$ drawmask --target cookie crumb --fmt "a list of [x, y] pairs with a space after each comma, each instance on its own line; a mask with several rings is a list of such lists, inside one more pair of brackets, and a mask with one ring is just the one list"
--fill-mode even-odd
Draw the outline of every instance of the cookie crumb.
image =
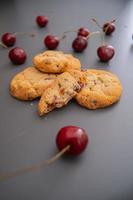
[[34, 105], [32, 101], [30, 104], [32, 107]]

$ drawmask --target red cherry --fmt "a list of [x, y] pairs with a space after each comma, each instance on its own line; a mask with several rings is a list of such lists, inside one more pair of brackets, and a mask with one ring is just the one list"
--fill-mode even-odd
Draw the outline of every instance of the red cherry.
[[85, 37], [79, 36], [76, 38], [75, 38], [72, 44], [72, 48], [73, 48], [75, 52], [83, 52], [86, 48], [88, 44], [88, 41]]
[[114, 47], [113, 47], [110, 45], [102, 45], [104, 46], [100, 46], [97, 50], [97, 54], [102, 62], [107, 62], [112, 59], [115, 53], [115, 51]]
[[104, 31], [106, 35], [110, 35], [114, 32], [116, 27], [115, 24], [110, 22], [111, 23], [105, 23], [103, 26], [103, 33]]
[[55, 36], [51, 35], [47, 35], [44, 39], [44, 43], [47, 48], [51, 50], [52, 50], [56, 49], [59, 44], [59, 38]]
[[83, 27], [79, 29], [77, 35], [78, 33], [78, 37], [79, 36], [87, 37], [90, 33], [90, 32], [87, 28], [83, 28]]
[[66, 147], [66, 146], [70, 145], [70, 147], [68, 151], [66, 153], [70, 155], [78, 155], [82, 153], [85, 149], [88, 143], [89, 143], [89, 139], [87, 134], [85, 130], [79, 127], [73, 126], [66, 126], [62, 128], [61, 128], [57, 135], [56, 139], [56, 143], [58, 148], [60, 151]]
[[15, 44], [16, 40], [16, 38], [14, 34], [10, 33], [7, 33], [3, 34], [1, 39], [3, 43], [4, 44], [8, 47], [13, 46]]
[[46, 16], [37, 16], [36, 18], [36, 22], [38, 26], [43, 27], [45, 27], [48, 23], [48, 17]]
[[25, 61], [27, 57], [27, 56], [24, 50], [21, 48], [16, 47], [16, 48], [11, 49], [9, 53], [9, 57], [12, 62], [12, 63], [17, 64], [23, 64]]

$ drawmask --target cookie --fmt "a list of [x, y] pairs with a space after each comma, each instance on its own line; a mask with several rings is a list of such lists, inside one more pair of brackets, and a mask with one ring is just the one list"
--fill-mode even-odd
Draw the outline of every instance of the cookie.
[[86, 79], [84, 83], [84, 87], [81, 90], [76, 96], [75, 98], [78, 103], [84, 107], [88, 108], [89, 109], [94, 109], [101, 108], [109, 106], [118, 101], [121, 95], [122, 91], [122, 86], [118, 77], [110, 72], [102, 70], [86, 70], [83, 72], [86, 77]]
[[42, 73], [35, 68], [33, 67], [29, 67], [27, 68], [16, 75], [15, 75], [11, 81], [10, 86], [10, 91], [11, 95], [17, 98], [17, 99], [24, 100], [32, 100], [36, 98], [41, 96], [44, 90], [51, 84], [52, 84], [57, 75], [51, 74]]
[[37, 69], [43, 72], [50, 73], [61, 73], [72, 69], [79, 70], [80, 70], [81, 65], [79, 60], [71, 55], [69, 54], [64, 54], [63, 52], [59, 51], [52, 51], [48, 50], [50, 51], [46, 51], [43, 53], [37, 54], [33, 59], [33, 63]]
[[38, 107], [39, 115], [41, 116], [55, 109], [55, 108], [59, 108], [62, 107], [68, 103], [77, 93], [80, 89], [80, 85], [78, 83], [68, 72], [64, 72], [56, 78], [53, 84], [45, 90], [39, 102]]
[[86, 78], [86, 77], [84, 73], [82, 71], [78, 70], [69, 70], [66, 72], [69, 72], [71, 76], [74, 76], [72, 77], [76, 79], [75, 80], [79, 83], [82, 88], [85, 82]]

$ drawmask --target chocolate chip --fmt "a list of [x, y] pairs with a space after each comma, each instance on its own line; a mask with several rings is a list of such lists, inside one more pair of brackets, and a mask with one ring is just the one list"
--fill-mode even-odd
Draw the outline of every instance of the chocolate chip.
[[80, 82], [77, 83], [79, 84], [81, 89], [84, 87], [84, 84]]
[[58, 85], [60, 89], [62, 86], [59, 82]]
[[57, 96], [55, 94], [54, 96], [55, 102], [57, 100]]
[[81, 89], [80, 85], [76, 85], [73, 87], [74, 91], [79, 92]]
[[93, 100], [92, 103], [95, 105], [97, 105], [97, 100]]
[[97, 83], [95, 79], [94, 82], [95, 86]]
[[48, 77], [43, 80], [52, 80], [52, 78], [50, 77]]
[[60, 91], [61, 94], [63, 95], [65, 91], [65, 89], [63, 87]]

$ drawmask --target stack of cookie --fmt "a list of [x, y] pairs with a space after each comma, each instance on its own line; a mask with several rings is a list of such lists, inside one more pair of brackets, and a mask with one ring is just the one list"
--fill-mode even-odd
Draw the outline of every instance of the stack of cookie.
[[76, 58], [69, 54], [65, 54], [59, 51], [44, 51], [46, 52], [36, 55], [33, 59], [33, 66], [27, 68], [19, 73], [11, 80], [10, 87], [10, 94], [20, 100], [32, 100], [36, 98], [40, 98], [38, 106], [39, 115], [41, 116], [53, 110], [53, 109], [62, 107], [68, 103], [74, 97], [78, 103], [83, 106], [89, 109], [94, 109], [106, 107], [111, 105], [119, 100], [122, 92], [122, 87], [120, 81], [117, 76], [107, 71], [101, 70], [81, 70], [81, 66], [80, 61]]

